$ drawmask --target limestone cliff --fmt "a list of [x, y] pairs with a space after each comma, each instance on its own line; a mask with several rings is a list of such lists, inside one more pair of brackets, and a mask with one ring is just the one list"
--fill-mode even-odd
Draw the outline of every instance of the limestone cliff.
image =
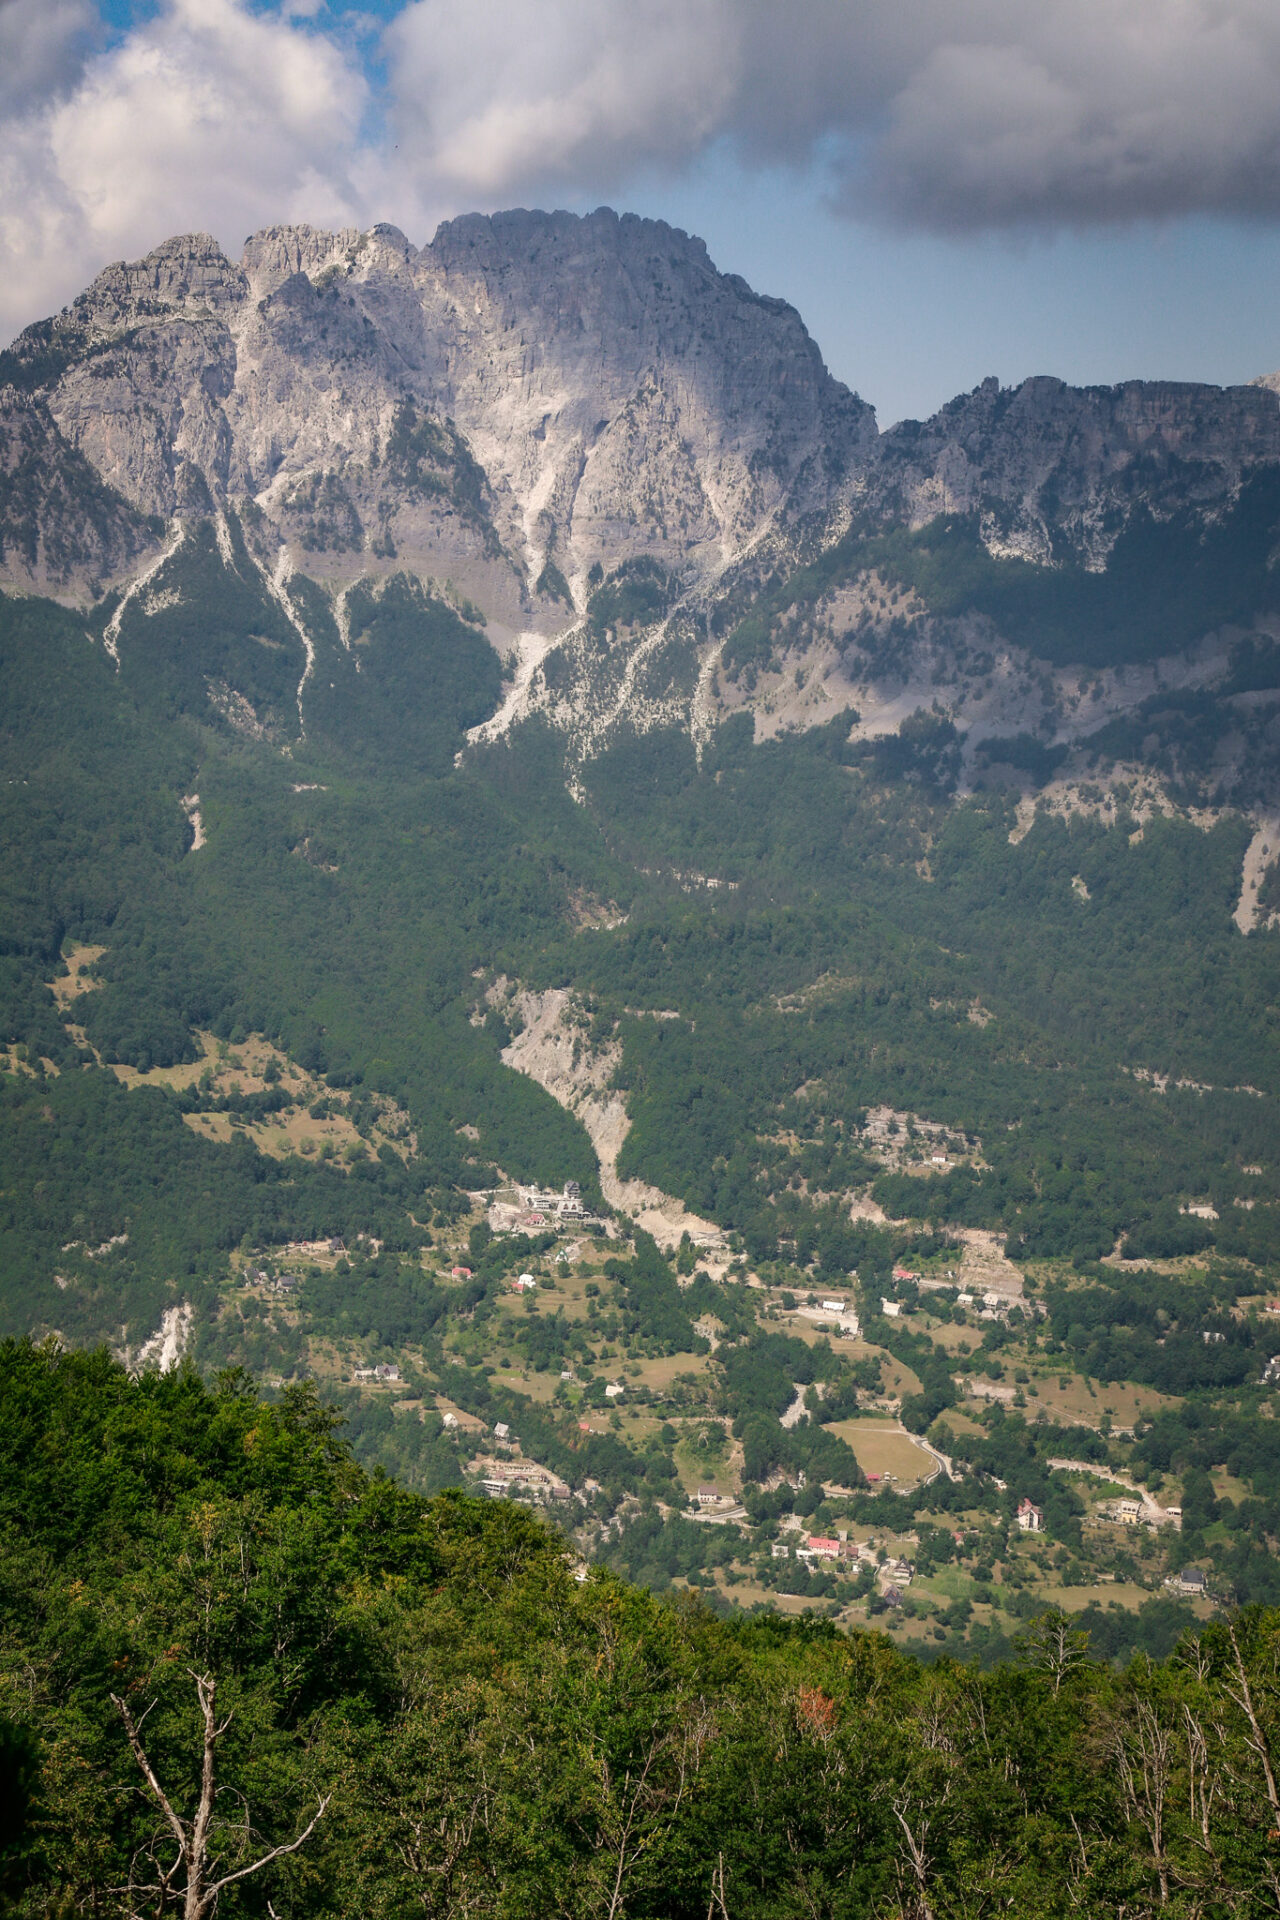
[[[714, 270], [703, 244], [665, 225], [603, 210], [588, 218], [522, 213], [450, 221], [419, 251], [393, 228], [331, 233], [280, 227], [253, 236], [237, 266], [205, 235], [170, 240], [141, 262], [111, 266], [65, 313], [24, 333], [0, 368], [101, 481], [139, 514], [170, 520], [249, 501], [320, 578], [338, 580], [396, 565], [457, 578], [501, 618], [526, 621], [539, 603], [553, 625], [563, 581], [645, 550], [677, 565], [722, 566], [778, 517], [825, 511], [844, 476], [868, 455], [876, 439], [873, 412], [830, 377], [795, 311]], [[70, 552], [44, 579], [72, 588], [90, 577]], [[5, 567], [12, 583], [35, 582], [19, 542], [9, 541]], [[126, 572], [135, 554], [124, 539], [113, 557]]]

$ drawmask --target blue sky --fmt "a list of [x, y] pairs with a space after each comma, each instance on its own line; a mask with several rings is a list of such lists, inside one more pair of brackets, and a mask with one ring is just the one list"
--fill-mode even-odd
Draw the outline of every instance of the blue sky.
[[1280, 15], [1274, 0], [969, 0], [554, 0], [298, 0], [0, 0], [0, 238], [8, 263], [0, 310], [6, 332], [66, 301], [107, 259], [142, 253], [170, 232], [208, 227], [233, 252], [251, 228], [280, 220], [362, 224], [389, 217], [421, 243], [448, 213], [515, 204], [629, 208], [701, 233], [718, 265], [797, 305], [834, 371], [876, 405], [882, 422], [925, 413], [994, 372], [1006, 384], [1041, 371], [1082, 383], [1135, 377], [1237, 381], [1280, 367]]

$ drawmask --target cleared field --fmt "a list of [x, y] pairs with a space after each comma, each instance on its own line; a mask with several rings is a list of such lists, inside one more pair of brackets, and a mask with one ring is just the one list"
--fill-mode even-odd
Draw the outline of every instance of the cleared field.
[[[1086, 1382], [1080, 1375], [1054, 1374], [1033, 1376], [1033, 1383], [1038, 1389], [1037, 1398], [1028, 1398], [1027, 1417], [1034, 1418], [1034, 1409], [1042, 1409], [1048, 1417], [1097, 1427], [1108, 1412], [1114, 1425], [1128, 1427], [1141, 1417], [1153, 1414], [1162, 1407], [1179, 1405], [1177, 1399], [1150, 1388], [1127, 1382], [1114, 1383]], [[1059, 1384], [1062, 1379], [1067, 1379], [1066, 1387]], [[1007, 1373], [1005, 1384], [1010, 1384]]]
[[495, 1371], [492, 1376], [493, 1384], [513, 1390], [541, 1403], [549, 1403], [560, 1383], [558, 1371], [543, 1373], [503, 1368]]
[[848, 1442], [864, 1473], [882, 1476], [891, 1472], [896, 1481], [912, 1485], [933, 1472], [934, 1464], [926, 1452], [901, 1429], [882, 1422], [852, 1419], [832, 1424], [828, 1429]]
[[[1093, 1585], [1081, 1587], [1066, 1587], [1058, 1585], [1047, 1585], [1036, 1590], [1036, 1597], [1048, 1607], [1058, 1608], [1067, 1613], [1077, 1612], [1095, 1603], [1104, 1608], [1114, 1602], [1128, 1611], [1136, 1611], [1154, 1596], [1151, 1591], [1135, 1583], [1100, 1582]], [[1212, 1603], [1204, 1603], [1206, 1614], [1212, 1611]]]
[[[710, 1372], [711, 1356], [685, 1353], [628, 1363], [626, 1377], [655, 1390], [667, 1389], [681, 1375], [704, 1377]], [[635, 1376], [630, 1373], [631, 1365], [638, 1365], [640, 1370]]]
[[83, 970], [92, 964], [106, 952], [105, 946], [82, 945], [69, 947], [63, 956], [68, 969], [68, 973], [46, 983], [60, 1009], [64, 1009], [83, 993], [98, 987], [101, 983], [94, 979], [83, 977]]
[[949, 1354], [967, 1354], [976, 1350], [980, 1343], [979, 1334], [972, 1328], [949, 1323], [924, 1326], [922, 1317], [914, 1316], [911, 1324], [927, 1334], [933, 1344]]
[[981, 1422], [957, 1406], [946, 1408], [940, 1418], [940, 1424], [947, 1426], [956, 1437], [972, 1434], [985, 1434], [985, 1429]]

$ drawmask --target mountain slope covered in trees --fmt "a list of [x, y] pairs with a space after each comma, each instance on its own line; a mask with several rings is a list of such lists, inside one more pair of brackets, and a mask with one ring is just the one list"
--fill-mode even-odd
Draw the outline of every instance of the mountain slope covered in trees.
[[[397, 235], [271, 230], [234, 263], [199, 236], [117, 268], [0, 357], [0, 762], [0, 1331], [110, 1347], [131, 1365], [240, 1363], [269, 1396], [310, 1378], [347, 1407], [355, 1450], [426, 1492], [472, 1482], [560, 1500], [579, 1548], [664, 1590], [702, 1584], [716, 1607], [817, 1604], [850, 1622], [892, 1608], [899, 1637], [996, 1658], [1046, 1597], [1083, 1601], [1099, 1648], [1167, 1650], [1190, 1605], [1280, 1600], [1280, 1463], [1272, 1443], [1280, 1256], [1277, 1011], [1280, 402], [1269, 388], [983, 386], [927, 421], [877, 434], [870, 408], [831, 379], [796, 313], [720, 273], [687, 235], [605, 213], [460, 220], [419, 250]], [[794, 1559], [802, 1524], [917, 1569], [901, 1608], [880, 1571]], [[1115, 1505], [1138, 1486], [1165, 1531], [1125, 1530]], [[593, 1224], [547, 1212], [566, 1180], [578, 1184]], [[1049, 1516], [1040, 1543], [1018, 1534], [1020, 1500]]]
[[1168, 1662], [1099, 1667], [1066, 1621], [1047, 1617], [1027, 1632], [1017, 1663], [987, 1677], [949, 1664], [925, 1670], [877, 1637], [773, 1620], [724, 1625], [695, 1603], [670, 1606], [599, 1573], [580, 1579], [558, 1537], [514, 1508], [445, 1495], [427, 1503], [357, 1469], [315, 1396], [302, 1389], [268, 1407], [234, 1374], [209, 1390], [189, 1371], [134, 1382], [102, 1355], [68, 1355], [10, 1342], [0, 1349], [4, 1643], [0, 1687], [7, 1811], [0, 1863], [11, 1912], [101, 1911], [247, 1914], [531, 1914], [932, 1916], [953, 1920], [998, 1906], [1027, 1916], [1192, 1910], [1262, 1916], [1276, 1904], [1276, 1615], [1260, 1612], [1187, 1638]]

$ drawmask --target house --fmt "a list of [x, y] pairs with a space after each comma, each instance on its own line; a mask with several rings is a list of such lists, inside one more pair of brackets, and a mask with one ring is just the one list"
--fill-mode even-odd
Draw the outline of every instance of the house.
[[605, 1391], [606, 1398], [616, 1400], [622, 1397], [626, 1391], [623, 1383], [614, 1382], [606, 1384]]
[[880, 1569], [880, 1577], [885, 1586], [886, 1593], [890, 1588], [904, 1589], [910, 1585], [914, 1572], [913, 1565], [902, 1558], [890, 1558], [884, 1562]]
[[472, 1271], [469, 1267], [458, 1265], [454, 1265], [450, 1271], [451, 1277], [456, 1280], [465, 1280], [472, 1278]]
[[1016, 1514], [1016, 1523], [1023, 1532], [1042, 1532], [1044, 1527], [1043, 1511], [1028, 1499], [1024, 1497], [1019, 1503]]
[[1280, 1381], [1280, 1355], [1274, 1355], [1268, 1361], [1261, 1376], [1264, 1384], [1274, 1384]]
[[964, 1307], [972, 1307], [975, 1303], [975, 1297], [972, 1293], [965, 1291], [961, 1291], [957, 1293], [956, 1300], [957, 1304]]
[[698, 1506], [703, 1509], [713, 1509], [733, 1504], [731, 1497], [720, 1493], [714, 1486], [700, 1486], [696, 1491], [694, 1498]]
[[822, 1536], [809, 1536], [806, 1543], [811, 1553], [817, 1558], [834, 1559], [838, 1558], [840, 1553], [840, 1543], [838, 1539]]
[[531, 1274], [521, 1274], [512, 1284], [512, 1291], [523, 1294], [536, 1291], [537, 1282]]
[[883, 1596], [886, 1606], [892, 1609], [902, 1607], [902, 1594], [897, 1586], [891, 1585], [885, 1589]]
[[882, 1297], [881, 1304], [882, 1312], [886, 1317], [893, 1318], [902, 1317], [902, 1307], [900, 1303]]
[[510, 1428], [508, 1423], [504, 1422], [496, 1422], [493, 1430], [496, 1438], [501, 1441], [505, 1441], [509, 1439], [510, 1435]]
[[993, 1291], [987, 1291], [983, 1297], [983, 1306], [996, 1312], [1008, 1304], [1000, 1293]]
[[1208, 1590], [1207, 1576], [1200, 1567], [1190, 1566], [1183, 1569], [1178, 1576], [1177, 1583], [1180, 1590], [1185, 1594], [1204, 1597]]
[[946, 1154], [934, 1154], [930, 1156], [930, 1164], [937, 1167], [947, 1168], [949, 1164]]
[[458, 1429], [459, 1423], [457, 1416], [451, 1412], [445, 1412], [442, 1416], [442, 1425], [446, 1430], [453, 1431]]
[[784, 1559], [790, 1557], [790, 1548], [786, 1544], [776, 1540], [771, 1546], [771, 1556], [775, 1559]]

